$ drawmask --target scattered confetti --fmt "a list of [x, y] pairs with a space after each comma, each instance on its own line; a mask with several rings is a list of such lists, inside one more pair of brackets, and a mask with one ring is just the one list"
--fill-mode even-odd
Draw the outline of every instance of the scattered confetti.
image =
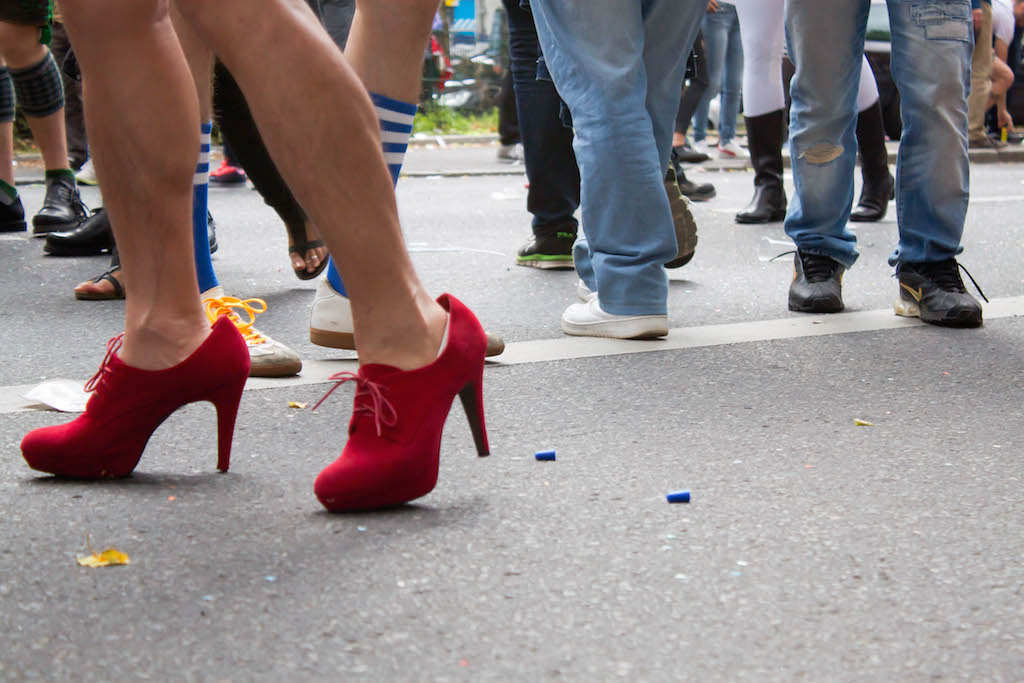
[[367, 530], [367, 527], [363, 526], [357, 526], [357, 531], [359, 532], [363, 532]]
[[855, 426], [874, 426], [873, 423], [857, 418], [855, 418], [854, 422]]
[[276, 580], [276, 576], [266, 576], [265, 575], [264, 580], [268, 582], [275, 582]]
[[167, 497], [169, 502], [173, 502], [176, 500], [176, 496], [172, 495]]
[[288, 408], [301, 409], [305, 409], [308, 404], [303, 402], [288, 401]]
[[459, 666], [465, 667], [469, 666], [469, 661], [465, 659], [460, 659], [458, 663]]
[[669, 503], [689, 503], [691, 495], [689, 490], [684, 490], [667, 493], [666, 498]]
[[537, 461], [556, 461], [556, 451], [553, 449], [549, 450], [546, 450], [535, 452], [535, 457]]

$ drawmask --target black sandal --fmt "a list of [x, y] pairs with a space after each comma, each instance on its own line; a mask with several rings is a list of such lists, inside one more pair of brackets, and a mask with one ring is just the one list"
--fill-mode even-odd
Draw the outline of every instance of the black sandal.
[[[310, 250], [326, 246], [322, 239], [308, 240], [304, 223], [298, 226], [294, 226], [287, 223], [284, 225], [294, 244], [288, 248], [289, 255], [296, 254], [305, 262], [306, 258], [305, 254]], [[301, 280], [310, 280], [319, 276], [327, 266], [329, 259], [324, 258], [314, 272], [309, 272], [304, 269], [299, 270], [293, 269], [294, 274]]]
[[75, 291], [75, 297], [79, 300], [90, 300], [94, 301], [103, 300], [117, 300], [125, 298], [125, 293], [122, 285], [113, 274], [119, 272], [121, 268], [118, 252], [115, 245], [110, 266], [105, 272], [89, 281], [94, 284], [98, 284], [104, 280], [108, 281], [112, 284], [114, 289], [112, 295], [104, 294], [96, 295], [88, 293]]

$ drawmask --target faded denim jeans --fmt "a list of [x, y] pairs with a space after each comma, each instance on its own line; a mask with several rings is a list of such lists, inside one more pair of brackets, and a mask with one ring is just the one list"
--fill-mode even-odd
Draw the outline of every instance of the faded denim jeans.
[[[969, 165], [967, 143], [967, 106], [973, 39], [970, 0], [887, 0], [892, 43], [891, 71], [902, 98], [903, 132], [897, 160], [896, 191], [899, 243], [889, 260], [890, 264], [931, 262], [949, 259], [960, 253], [969, 189]], [[786, 0], [786, 37], [789, 54], [797, 68], [791, 87], [790, 149], [796, 193], [785, 220], [786, 231], [802, 251], [828, 256], [850, 268], [857, 258], [856, 239], [847, 226], [853, 200], [853, 181], [857, 149], [855, 134], [857, 114], [856, 100], [870, 0]]]
[[602, 310], [620, 315], [664, 315], [667, 311], [668, 282], [663, 264], [676, 257], [677, 247], [669, 202], [664, 185], [686, 60], [707, 4], [705, 0], [530, 0], [546, 65], [572, 116], [575, 132], [573, 145], [581, 175], [581, 225], [584, 236], [575, 243], [574, 259], [578, 275], [592, 291], [597, 291]]

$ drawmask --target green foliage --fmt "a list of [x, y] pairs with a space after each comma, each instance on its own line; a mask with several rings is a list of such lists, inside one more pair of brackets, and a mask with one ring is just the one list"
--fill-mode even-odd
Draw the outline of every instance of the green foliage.
[[424, 133], [436, 135], [471, 134], [487, 134], [497, 132], [498, 114], [496, 107], [482, 113], [466, 113], [431, 103], [424, 106], [417, 115], [414, 124], [414, 133]]

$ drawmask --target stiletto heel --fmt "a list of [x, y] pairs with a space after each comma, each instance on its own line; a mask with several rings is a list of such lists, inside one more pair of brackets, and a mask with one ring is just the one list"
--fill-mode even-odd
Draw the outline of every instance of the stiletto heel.
[[409, 371], [378, 364], [363, 365], [357, 374], [343, 373], [333, 376], [338, 382], [317, 405], [344, 382], [354, 381], [357, 386], [348, 440], [340, 457], [320, 473], [315, 483], [315, 493], [323, 505], [330, 511], [364, 510], [401, 504], [426, 495], [437, 483], [441, 437], [444, 424], [456, 394], [462, 398], [479, 455], [486, 455], [488, 451], [482, 400], [482, 378], [487, 337], [473, 313], [454, 297], [443, 295], [437, 301], [449, 314], [447, 344], [435, 361], [424, 367]]
[[72, 478], [97, 479], [128, 476], [135, 468], [150, 437], [165, 419], [182, 406], [196, 401], [211, 401], [218, 409], [218, 468], [226, 471], [230, 453], [231, 435], [240, 394], [249, 370], [249, 356], [244, 339], [227, 318], [221, 318], [214, 325], [208, 337], [190, 357], [174, 367], [157, 371], [146, 371], [126, 365], [117, 355], [121, 340], [120, 335], [109, 342], [106, 356], [99, 370], [85, 387], [93, 393], [83, 414], [70, 423], [34, 430], [24, 437], [21, 447], [24, 458], [32, 469]]
[[482, 385], [482, 376], [477, 380], [468, 384], [458, 393], [471, 430], [479, 457], [489, 456], [489, 447], [486, 430], [484, 415]]
[[215, 407], [217, 411], [218, 439], [218, 456], [217, 469], [222, 472], [227, 472], [229, 468], [234, 428], [239, 405], [245, 384], [244, 380], [240, 383], [223, 387], [210, 396], [210, 401]]

